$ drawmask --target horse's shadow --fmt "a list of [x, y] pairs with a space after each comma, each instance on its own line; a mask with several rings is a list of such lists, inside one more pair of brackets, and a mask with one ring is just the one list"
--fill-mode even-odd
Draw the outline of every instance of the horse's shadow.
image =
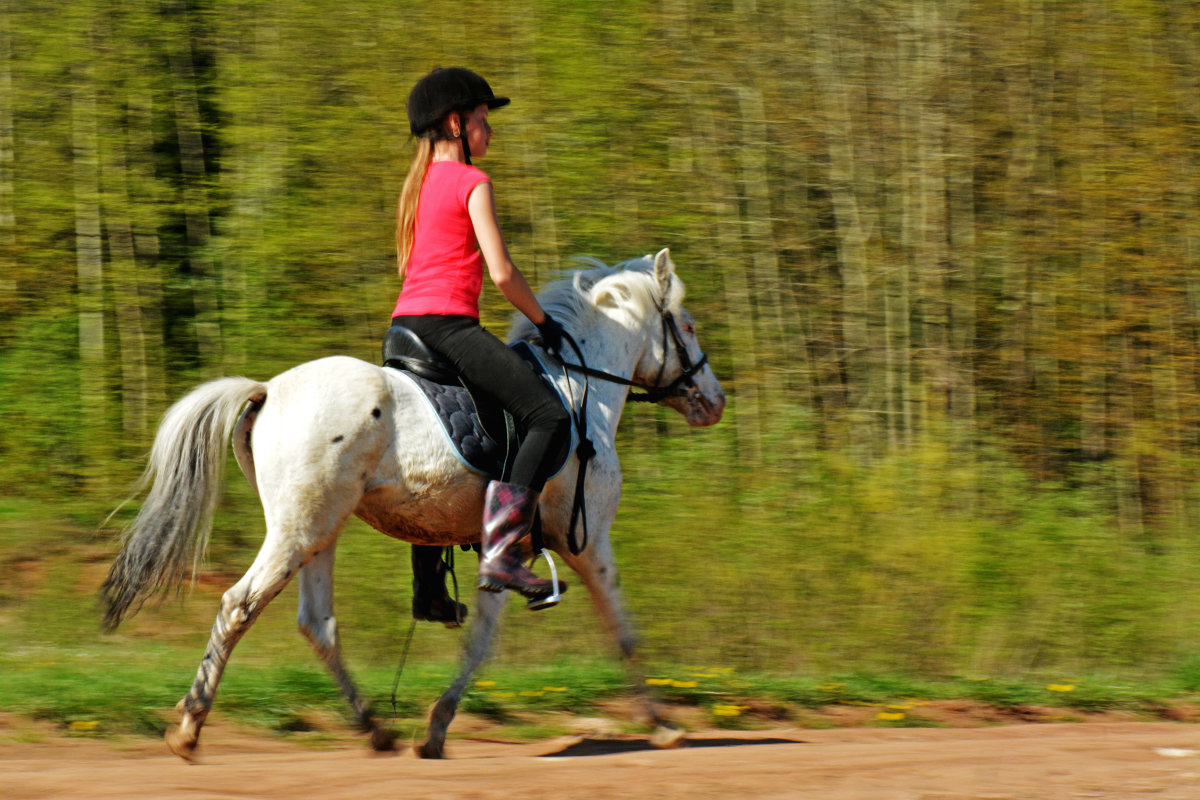
[[[557, 758], [603, 756], [657, 750], [648, 739], [601, 739], [585, 738], [554, 752], [543, 754], [541, 758]], [[757, 745], [804, 744], [801, 740], [772, 737], [760, 738], [708, 738], [687, 740], [686, 748], [728, 747]]]

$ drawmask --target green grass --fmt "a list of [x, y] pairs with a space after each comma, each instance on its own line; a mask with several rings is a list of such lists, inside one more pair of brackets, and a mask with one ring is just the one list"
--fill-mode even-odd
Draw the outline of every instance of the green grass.
[[[729, 461], [731, 441], [719, 432], [695, 433], [681, 427], [668, 438], [628, 436], [623, 452], [628, 489], [612, 535], [622, 582], [641, 635], [645, 674], [663, 700], [706, 724], [732, 728], [784, 723], [825, 724], [821, 708], [880, 708], [909, 701], [965, 700], [1006, 714], [1038, 705], [1084, 714], [1111, 709], [1154, 712], [1200, 692], [1200, 546], [1184, 530], [1128, 531], [1095, 485], [1039, 487], [992, 453], [963, 454], [942, 442], [929, 441], [908, 454], [865, 466], [834, 454], [782, 453], [775, 468], [729, 482], [727, 474], [693, 469], [693, 464]], [[208, 567], [195, 589], [146, 608], [112, 635], [101, 634], [95, 593], [117, 548], [113, 530], [95, 531], [108, 509], [75, 497], [59, 503], [0, 495], [0, 710], [52, 721], [65, 729], [158, 734], [193, 678], [221, 594], [251, 562], [260, 540], [261, 509], [232, 467], [229, 488], [216, 520]], [[554, 715], [599, 713], [631, 688], [577, 581], [559, 608], [535, 616], [510, 603], [495, 654], [464, 698], [463, 710], [520, 736], [560, 729]], [[325, 719], [345, 719], [343, 700], [295, 627], [295, 587], [288, 587], [267, 609], [233, 654], [214, 712], [268, 730], [320, 739]], [[383, 713], [408, 627], [410, 573], [407, 547], [352, 521], [337, 544], [337, 613], [346, 660], [367, 695]], [[462, 634], [423, 624], [412, 641], [396, 714], [401, 731], [420, 730], [426, 710], [451, 679]], [[899, 719], [880, 719], [878, 724], [924, 724], [918, 706]], [[682, 425], [670, 416], [650, 419], [635, 414], [634, 425]], [[474, 568], [474, 556], [459, 552], [459, 581]]]
[[[699, 713], [682, 717], [717, 728], [746, 729], [805, 723], [807, 712], [823, 712], [832, 707], [861, 708], [870, 724], [916, 726], [939, 724], [921, 710], [929, 704], [947, 700], [971, 700], [1001, 712], [1044, 706], [1082, 714], [1121, 709], [1152, 717], [1165, 707], [1193, 702], [1193, 690], [1185, 679], [1141, 684], [1104, 676], [1016, 681], [961, 677], [930, 680], [891, 675], [796, 676], [736, 672], [732, 668], [660, 665], [648, 681], [671, 716], [691, 707]], [[7, 648], [0, 657], [0, 710], [47, 722], [63, 732], [97, 736], [126, 735], [159, 736], [175, 717], [174, 704], [187, 688], [195, 667], [195, 653], [150, 642], [113, 642], [90, 648], [43, 647]], [[486, 668], [465, 694], [460, 710], [490, 722], [489, 737], [536, 739], [568, 732], [561, 714], [602, 715], [605, 703], [628, 695], [630, 688], [623, 670], [613, 661], [576, 659], [545, 666]], [[240, 661], [235, 657], [226, 673], [213, 710], [217, 718], [283, 736], [298, 736], [318, 747], [330, 732], [349, 736], [348, 711], [333, 682], [313, 657], [309, 663], [265, 663], [253, 657]], [[361, 688], [403, 737], [420, 736], [427, 710], [452, 679], [453, 662], [430, 665], [410, 665], [401, 678], [396, 711], [388, 700], [394, 671], [373, 665], [354, 670]]]

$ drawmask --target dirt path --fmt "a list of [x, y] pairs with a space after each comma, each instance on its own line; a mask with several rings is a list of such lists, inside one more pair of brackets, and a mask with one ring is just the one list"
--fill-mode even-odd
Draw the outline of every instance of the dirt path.
[[227, 729], [207, 729], [201, 765], [189, 766], [168, 754], [160, 744], [146, 741], [121, 744], [90, 740], [55, 739], [34, 744], [0, 744], [0, 795], [8, 800], [32, 798], [278, 798], [301, 797], [362, 800], [410, 798], [586, 798], [594, 800], [617, 798], [827, 798], [831, 800], [989, 800], [1152, 797], [1158, 800], [1200, 800], [1200, 726], [1175, 723], [1091, 723], [1012, 726], [968, 729], [891, 729], [781, 730], [746, 733], [719, 732], [698, 736], [684, 750], [654, 751], [643, 738], [561, 739], [535, 744], [508, 744], [452, 740], [447, 761], [419, 761], [409, 754], [374, 758], [357, 744], [320, 751], [286, 741], [252, 736]]

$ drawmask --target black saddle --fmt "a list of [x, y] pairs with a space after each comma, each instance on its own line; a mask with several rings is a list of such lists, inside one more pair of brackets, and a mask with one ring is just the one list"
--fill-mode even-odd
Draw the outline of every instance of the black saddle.
[[[454, 364], [427, 346], [413, 330], [393, 324], [385, 335], [383, 345], [383, 366], [403, 371], [422, 392], [440, 422], [446, 436], [464, 465], [495, 480], [508, 480], [517, 448], [525, 433], [506, 410], [482, 392], [472, 392], [463, 380]], [[537, 357], [525, 342], [518, 342], [511, 347], [561, 398]], [[564, 448], [558, 469], [565, 463], [570, 450]]]
[[424, 395], [441, 424], [445, 434], [464, 465], [495, 480], [506, 480], [509, 476], [520, 436], [511, 414], [479, 393], [472, 393], [453, 363], [426, 345], [416, 332], [399, 325], [392, 325], [385, 334], [383, 345], [383, 365], [406, 372]]
[[383, 345], [383, 360], [384, 366], [405, 370], [426, 379], [442, 385], [460, 385], [460, 380], [457, 368], [445, 358], [428, 347], [415, 332], [408, 328], [398, 325], [392, 325], [385, 334]]

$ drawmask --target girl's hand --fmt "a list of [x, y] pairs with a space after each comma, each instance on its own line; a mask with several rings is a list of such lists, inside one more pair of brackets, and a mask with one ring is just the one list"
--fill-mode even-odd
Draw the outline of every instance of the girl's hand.
[[557, 356], [561, 350], [562, 340], [564, 329], [556, 320], [545, 312], [543, 321], [536, 325], [542, 340], [542, 346], [547, 352]]

